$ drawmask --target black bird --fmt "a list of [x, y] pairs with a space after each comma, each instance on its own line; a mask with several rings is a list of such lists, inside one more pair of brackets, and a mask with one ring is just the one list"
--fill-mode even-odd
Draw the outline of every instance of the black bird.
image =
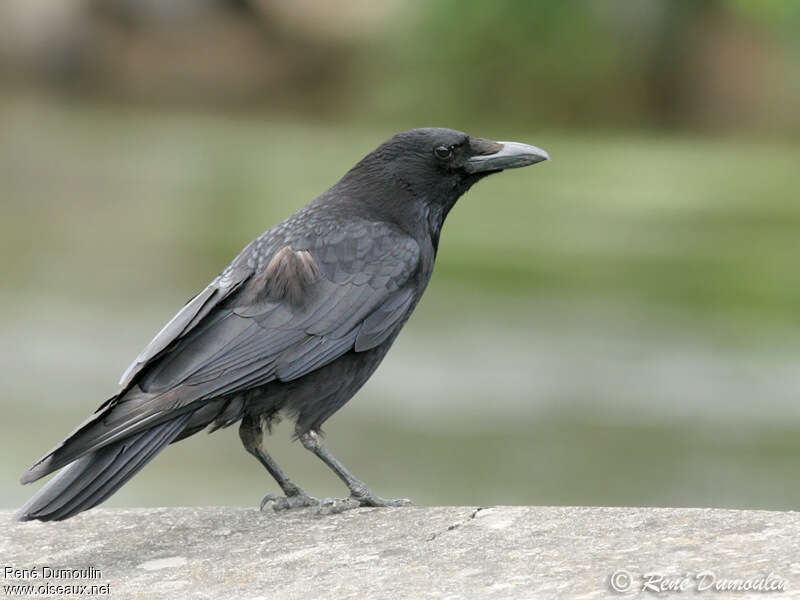
[[341, 478], [350, 490], [350, 497], [333, 503], [325, 509], [335, 512], [358, 506], [400, 506], [410, 501], [380, 499], [338, 461], [320, 441], [320, 426], [352, 397], [376, 369], [417, 304], [431, 277], [443, 222], [460, 196], [486, 175], [550, 159], [546, 152], [536, 147], [512, 142], [494, 142], [449, 129], [427, 128], [398, 133], [361, 160], [326, 192], [248, 245], [219, 276], [191, 300], [160, 331], [122, 376], [120, 392], [105, 402], [66, 439], [24, 473], [21, 480], [24, 485], [65, 467], [19, 510], [19, 520], [62, 520], [102, 503], [166, 446], [208, 427], [213, 430], [240, 422], [240, 436], [246, 450], [257, 458], [282, 488], [285, 496], [264, 498], [275, 510], [320, 504], [286, 476], [262, 446], [262, 431], [282, 410], [295, 420], [295, 436]]

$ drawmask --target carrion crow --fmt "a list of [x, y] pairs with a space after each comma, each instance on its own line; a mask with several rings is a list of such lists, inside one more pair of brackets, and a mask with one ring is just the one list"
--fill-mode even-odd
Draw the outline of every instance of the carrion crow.
[[323, 509], [332, 513], [358, 506], [398, 506], [410, 502], [404, 499], [388, 500], [375, 495], [331, 454], [318, 435], [322, 424], [357, 392], [378, 366], [416, 306], [431, 277], [443, 222], [460, 196], [485, 176], [549, 159], [545, 150], [514, 142], [496, 142], [448, 129], [430, 128], [399, 133], [368, 154], [321, 196], [250, 243], [217, 278], [185, 305], [151, 341], [121, 377], [121, 391], [107, 401], [73, 433], [23, 474], [22, 484], [62, 469], [19, 510], [19, 520], [63, 520], [103, 502], [167, 445], [208, 427], [212, 430], [239, 422], [242, 445], [261, 462], [286, 495], [263, 499], [276, 510], [319, 504], [284, 473], [262, 446], [263, 429], [282, 411], [294, 419], [296, 437], [340, 477], [350, 490], [350, 497], [330, 503]]

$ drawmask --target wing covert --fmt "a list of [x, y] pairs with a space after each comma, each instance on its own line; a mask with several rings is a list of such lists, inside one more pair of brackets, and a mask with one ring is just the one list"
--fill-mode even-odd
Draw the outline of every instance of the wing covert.
[[[210, 398], [263, 384], [272, 380], [291, 381], [327, 364], [350, 350], [365, 351], [382, 343], [403, 323], [415, 299], [415, 288], [410, 280], [419, 263], [419, 246], [407, 234], [386, 224], [355, 221], [344, 231], [335, 231], [335, 236], [320, 235], [308, 241], [299, 237], [274, 250], [272, 256], [261, 261], [261, 270], [246, 280], [197, 325], [176, 342], [173, 347], [144, 373], [138, 382], [145, 392], [162, 392], [179, 385], [195, 387], [194, 399]], [[274, 281], [277, 276], [305, 278], [301, 281]]]

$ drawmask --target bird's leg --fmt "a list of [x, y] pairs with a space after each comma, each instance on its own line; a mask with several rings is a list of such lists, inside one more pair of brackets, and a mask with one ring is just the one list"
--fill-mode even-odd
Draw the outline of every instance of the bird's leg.
[[405, 506], [411, 504], [411, 499], [385, 499], [377, 496], [368, 488], [366, 484], [351, 474], [338, 459], [337, 460], [322, 442], [318, 433], [312, 430], [298, 436], [303, 446], [318, 457], [346, 484], [351, 494], [349, 498], [341, 499], [325, 499], [320, 504], [320, 512], [337, 513], [362, 506], [381, 507], [392, 507]]
[[283, 490], [285, 497], [279, 497], [269, 494], [262, 499], [260, 507], [262, 511], [269, 506], [275, 511], [306, 506], [319, 506], [319, 501], [309, 495], [291, 480], [275, 461], [263, 448], [263, 433], [260, 423], [260, 419], [256, 417], [246, 416], [241, 421], [239, 432], [244, 448], [262, 464]]

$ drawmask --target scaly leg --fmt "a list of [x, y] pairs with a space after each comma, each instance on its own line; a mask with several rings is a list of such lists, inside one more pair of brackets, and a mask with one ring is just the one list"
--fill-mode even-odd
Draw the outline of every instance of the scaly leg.
[[339, 499], [326, 499], [320, 505], [320, 512], [337, 513], [362, 506], [381, 507], [397, 507], [411, 505], [411, 499], [385, 499], [375, 495], [366, 484], [351, 474], [332, 454], [322, 442], [318, 433], [312, 430], [298, 436], [303, 446], [322, 460], [347, 486], [351, 494], [349, 498]]
[[319, 501], [310, 496], [290, 479], [274, 460], [263, 448], [263, 431], [261, 427], [259, 418], [245, 416], [241, 421], [239, 432], [244, 448], [262, 464], [283, 490], [285, 497], [280, 497], [269, 494], [262, 499], [260, 507], [263, 511], [268, 505], [275, 511], [285, 510], [290, 508], [319, 505]]

